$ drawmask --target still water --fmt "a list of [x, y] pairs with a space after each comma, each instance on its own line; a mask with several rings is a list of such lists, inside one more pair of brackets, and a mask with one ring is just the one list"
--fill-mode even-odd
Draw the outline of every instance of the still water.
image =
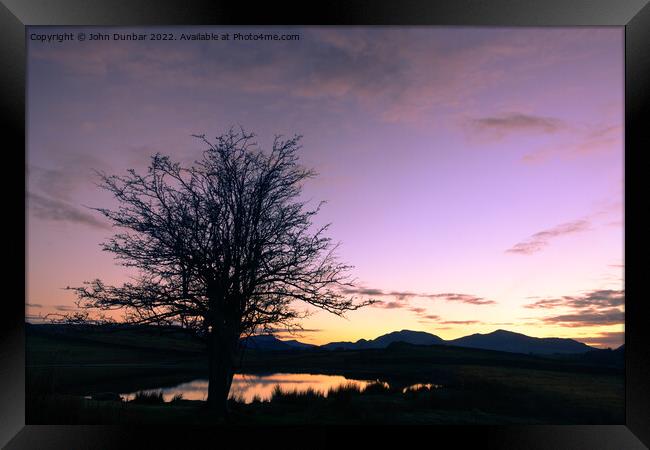
[[[267, 375], [235, 374], [231, 387], [230, 396], [240, 399], [250, 404], [255, 396], [264, 401], [269, 400], [276, 385], [280, 386], [283, 391], [305, 391], [310, 388], [326, 395], [329, 389], [344, 385], [354, 384], [363, 390], [369, 384], [377, 382], [352, 379], [337, 375], [281, 373]], [[182, 394], [182, 398], [186, 400], [206, 400], [208, 390], [208, 379], [198, 379], [171, 387], [139, 391], [143, 392], [162, 392], [165, 401], [170, 401], [175, 395]], [[124, 400], [130, 400], [134, 398], [135, 392], [120, 394]]]

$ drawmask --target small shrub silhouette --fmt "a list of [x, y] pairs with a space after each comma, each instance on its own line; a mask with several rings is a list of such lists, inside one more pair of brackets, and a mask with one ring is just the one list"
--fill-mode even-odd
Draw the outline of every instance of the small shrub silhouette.
[[177, 393], [179, 394], [175, 394], [170, 401], [170, 403], [175, 403], [179, 402], [183, 400], [183, 394], [181, 393]]
[[147, 392], [143, 392], [141, 391], [136, 393], [134, 398], [130, 401], [139, 404], [160, 404], [164, 403], [163, 392], [161, 391]]

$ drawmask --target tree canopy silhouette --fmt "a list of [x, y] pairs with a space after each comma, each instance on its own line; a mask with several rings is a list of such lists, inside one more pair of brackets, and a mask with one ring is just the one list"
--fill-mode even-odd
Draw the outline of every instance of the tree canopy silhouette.
[[232, 129], [211, 143], [204, 135], [197, 136], [207, 147], [199, 161], [187, 168], [160, 154], [153, 155], [147, 174], [142, 175], [131, 169], [123, 177], [99, 172], [100, 186], [113, 194], [119, 205], [116, 209], [94, 208], [122, 230], [103, 244], [103, 250], [113, 253], [124, 266], [136, 268], [139, 275], [121, 286], [110, 286], [97, 279], [75, 288], [80, 308], [104, 311], [124, 310], [124, 321], [130, 323], [180, 326], [206, 339], [209, 358], [208, 402], [214, 410], [225, 412], [242, 336], [269, 331], [278, 325], [295, 326], [303, 314], [296, 309], [295, 302], [303, 302], [337, 315], [370, 304], [344, 295], [342, 287], [353, 285], [349, 275], [350, 266], [340, 263], [334, 252], [337, 246], [324, 234], [329, 225], [315, 227], [311, 221], [323, 203], [311, 210], [300, 196], [304, 181], [316, 175], [298, 164], [299, 136], [288, 139], [275, 137], [271, 151], [264, 153], [253, 140], [254, 134]]

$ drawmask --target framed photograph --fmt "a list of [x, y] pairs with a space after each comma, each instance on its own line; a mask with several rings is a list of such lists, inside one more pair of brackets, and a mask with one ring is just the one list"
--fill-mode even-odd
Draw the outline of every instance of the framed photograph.
[[11, 238], [9, 253], [24, 254], [24, 295], [7, 297], [9, 325], [3, 328], [2, 444], [9, 448], [118, 448], [129, 445], [194, 448], [219, 436], [255, 445], [288, 438], [334, 443], [364, 430], [368, 444], [436, 436], [457, 444], [507, 448], [647, 448], [650, 438], [648, 342], [643, 333], [647, 310], [636, 259], [647, 244], [634, 194], [642, 191], [643, 143], [647, 141], [650, 10], [647, 1], [463, 2], [335, 2], [319, 6], [239, 6], [198, 2], [190, 7], [175, 1], [141, 2], [119, 6], [102, 1], [2, 2], [3, 109], [26, 171], [7, 170], [24, 182], [24, 248]]

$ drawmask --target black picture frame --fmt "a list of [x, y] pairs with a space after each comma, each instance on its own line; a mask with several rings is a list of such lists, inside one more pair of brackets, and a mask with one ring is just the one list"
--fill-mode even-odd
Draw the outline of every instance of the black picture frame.
[[[25, 210], [25, 196], [20, 196], [16, 187], [21, 180], [26, 187], [26, 173], [17, 167], [25, 162], [25, 92], [26, 50], [25, 27], [31, 25], [263, 25], [270, 24], [323, 25], [455, 25], [480, 26], [625, 26], [625, 183], [626, 397], [626, 425], [590, 426], [407, 427], [376, 427], [360, 429], [287, 427], [250, 431], [234, 428], [219, 430], [189, 427], [39, 426], [25, 424], [24, 283], [21, 295], [5, 295], [2, 319], [6, 322], [0, 331], [0, 444], [10, 449], [27, 448], [117, 448], [134, 446], [192, 448], [203, 440], [217, 446], [226, 444], [222, 436], [240, 437], [244, 446], [273, 443], [303, 446], [341, 444], [354, 436], [363, 440], [365, 445], [390, 441], [404, 443], [417, 438], [436, 446], [443, 440], [461, 448], [467, 444], [490, 448], [547, 449], [622, 449], [645, 448], [650, 444], [650, 353], [645, 331], [648, 318], [648, 299], [643, 286], [643, 250], [649, 249], [646, 224], [642, 219], [644, 175], [643, 157], [650, 144], [650, 129], [642, 117], [650, 117], [650, 0], [434, 0], [356, 0], [324, 2], [320, 4], [266, 2], [256, 6], [246, 2], [159, 0], [120, 1], [96, 0], [3, 0], [0, 5], [1, 97], [4, 129], [5, 155], [16, 159], [4, 166], [7, 181], [5, 203], [12, 211]], [[6, 260], [12, 270], [25, 272], [25, 247], [20, 248], [20, 232], [26, 240], [26, 212], [23, 216], [8, 214], [4, 222], [18, 230], [5, 237]], [[5, 286], [15, 285], [20, 275], [6, 274]]]

